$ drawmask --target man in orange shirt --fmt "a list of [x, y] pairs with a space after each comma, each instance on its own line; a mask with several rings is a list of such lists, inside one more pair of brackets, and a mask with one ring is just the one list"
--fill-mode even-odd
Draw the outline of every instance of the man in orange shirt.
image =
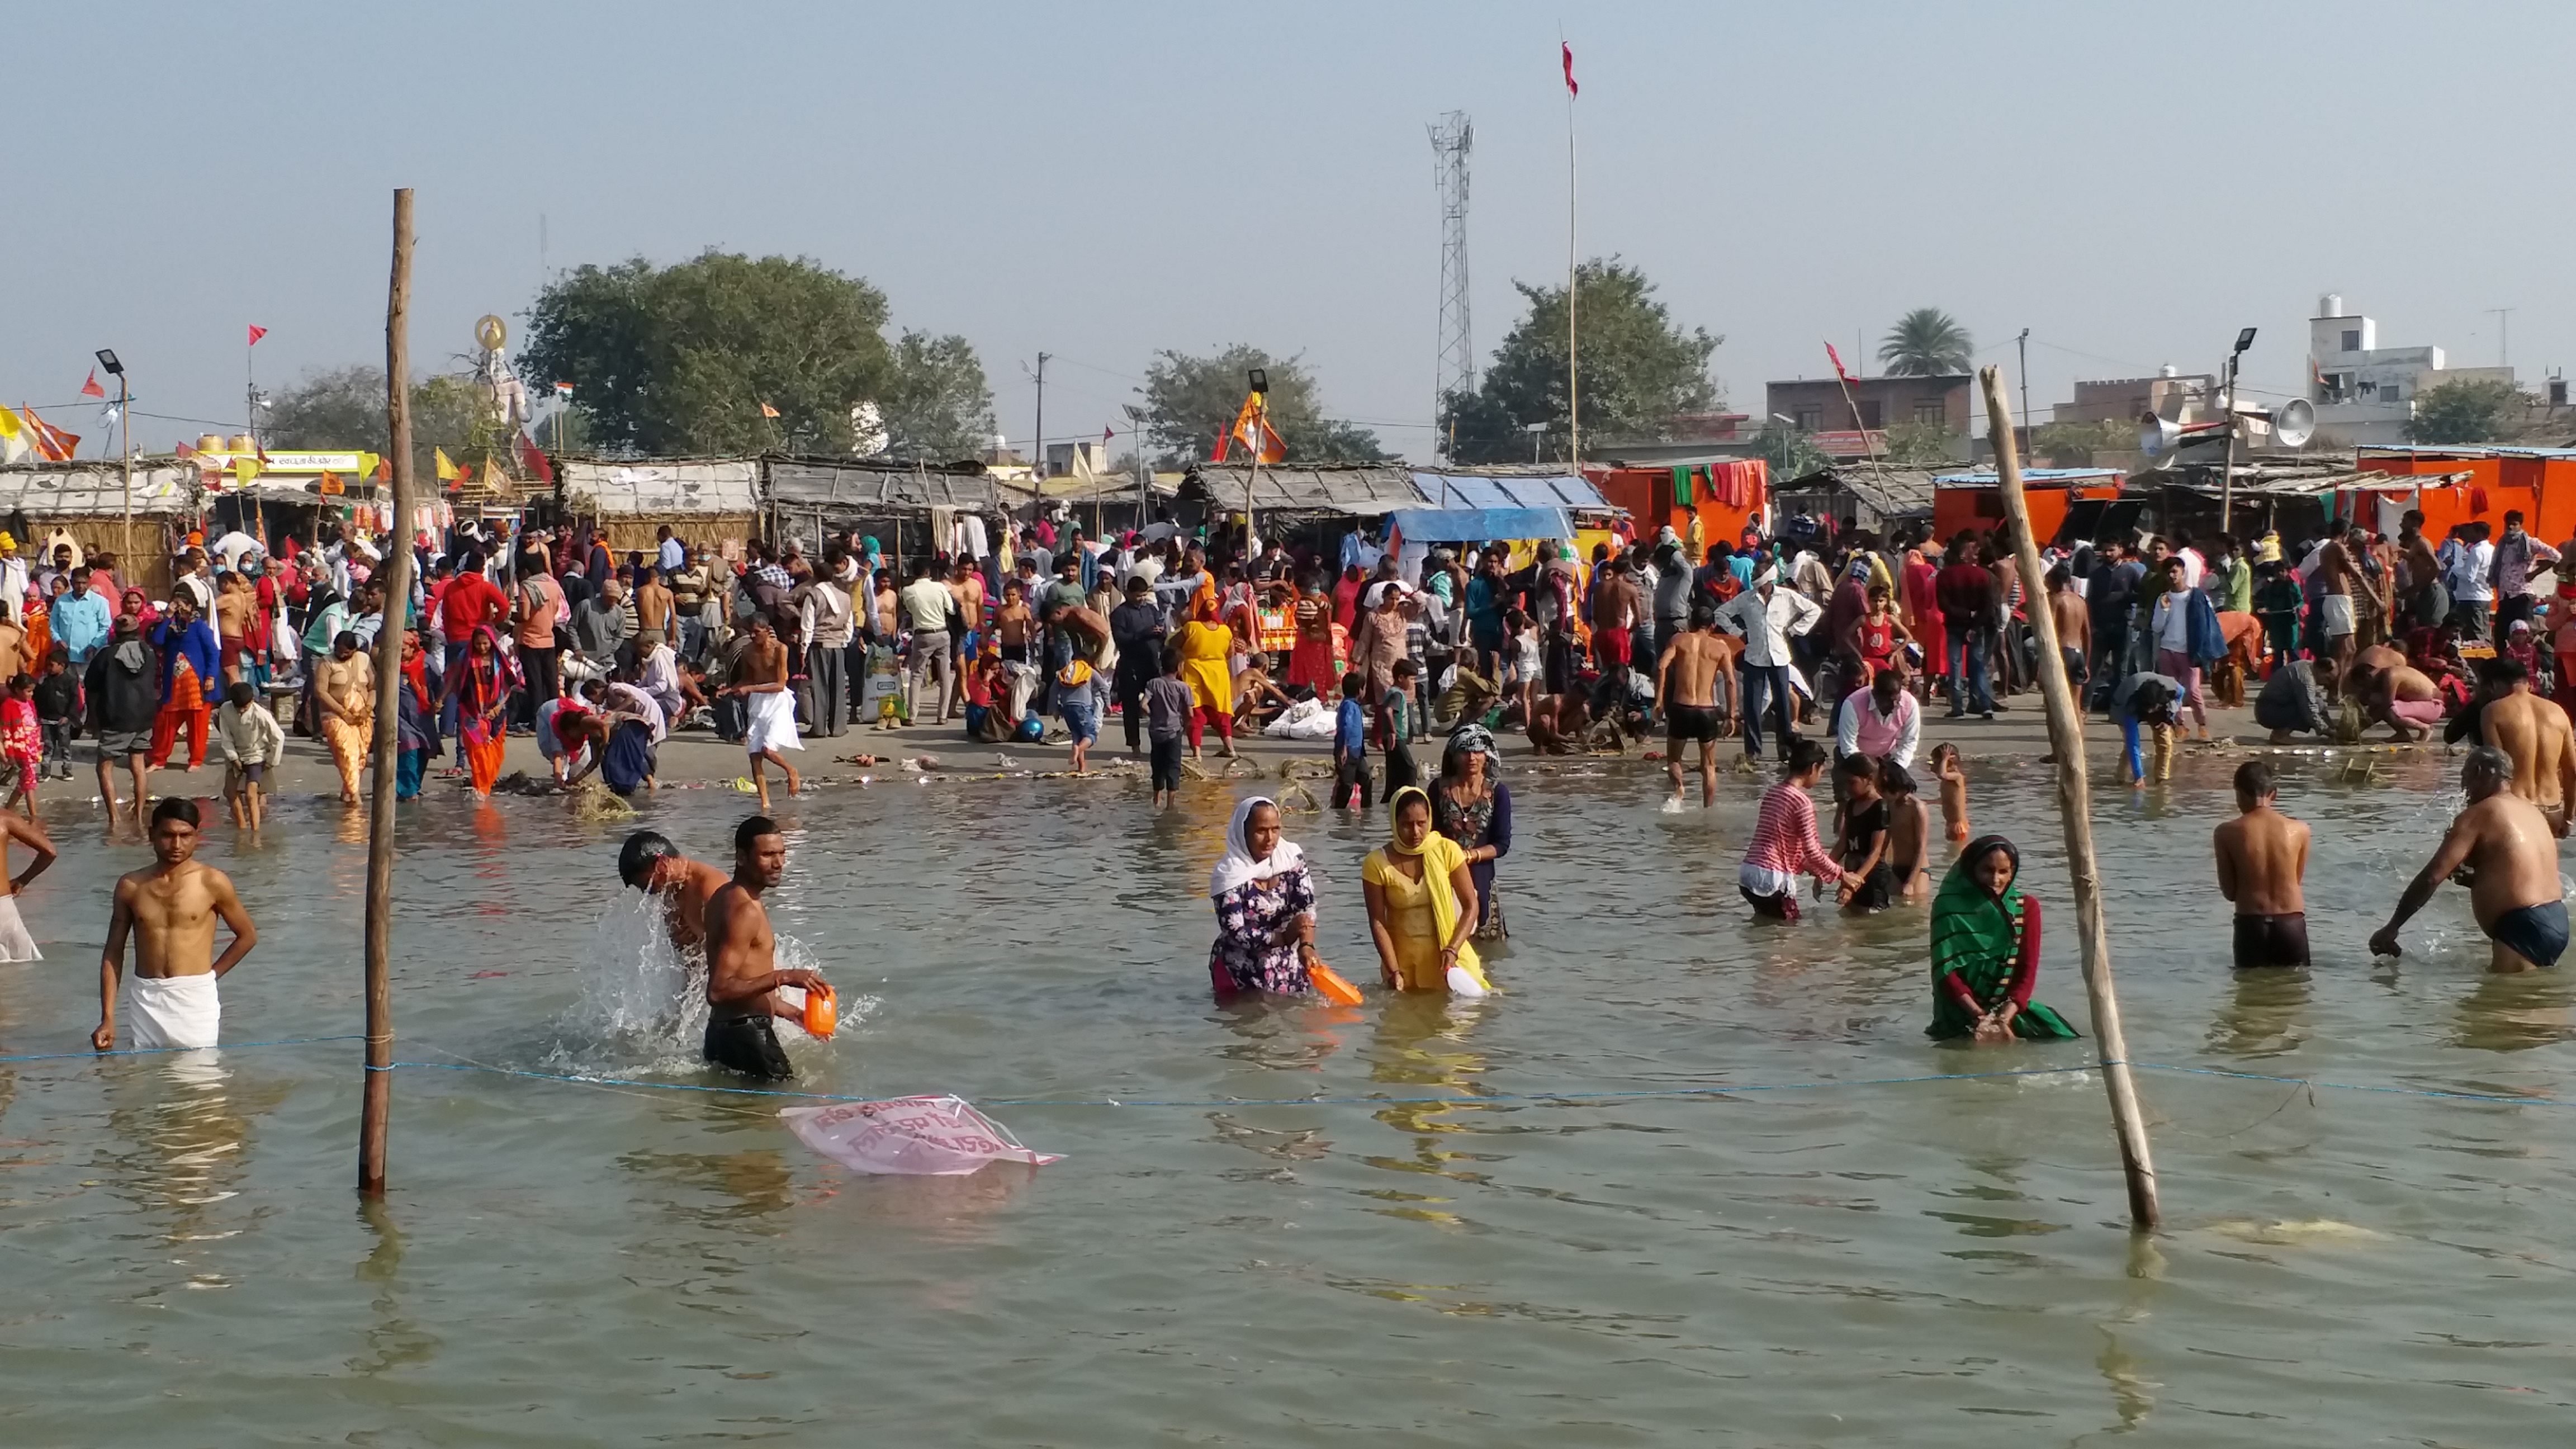
[[[482, 574], [483, 560], [481, 554], [469, 551], [460, 562], [457, 574], [440, 597], [439, 609], [445, 649], [445, 671], [456, 670], [465, 658], [470, 641], [478, 630], [488, 625], [497, 631], [506, 627], [510, 611], [508, 599]], [[457, 726], [455, 695], [448, 696], [442, 727], [452, 737]]]
[[513, 733], [534, 733], [537, 709], [560, 695], [559, 659], [554, 628], [564, 615], [562, 590], [545, 568], [541, 555], [526, 556], [517, 568], [517, 585], [512, 603], [515, 641], [524, 684], [521, 703], [514, 712]]

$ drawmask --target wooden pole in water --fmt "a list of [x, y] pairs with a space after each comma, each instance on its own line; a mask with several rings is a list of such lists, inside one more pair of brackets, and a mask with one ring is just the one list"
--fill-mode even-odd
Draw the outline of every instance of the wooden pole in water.
[[393, 526], [388, 539], [385, 612], [376, 645], [370, 828], [365, 911], [366, 1058], [362, 1104], [359, 1190], [363, 1196], [380, 1197], [384, 1192], [393, 1040], [389, 976], [396, 793], [397, 692], [403, 685], [400, 668], [403, 639], [406, 633], [415, 562], [407, 531], [413, 504], [412, 434], [408, 394], [407, 323], [413, 243], [413, 191], [407, 187], [394, 192], [392, 263], [386, 333], [389, 441]]
[[2081, 712], [2068, 679], [2052, 613], [2045, 603], [2042, 571], [2023, 488], [2011, 414], [1999, 368], [1990, 366], [1980, 372], [2005, 517], [2010, 527], [2026, 598], [2040, 604], [2028, 612], [2039, 642], [2038, 676], [2042, 687], [2077, 916], [2083, 973], [2102, 1076], [2109, 1097], [2134, 1226], [2152, 1229], [2160, 1220], [2157, 1188], [2148, 1139], [2127, 1058], [2101, 898], [2099, 869], [2089, 822], [2089, 796]]

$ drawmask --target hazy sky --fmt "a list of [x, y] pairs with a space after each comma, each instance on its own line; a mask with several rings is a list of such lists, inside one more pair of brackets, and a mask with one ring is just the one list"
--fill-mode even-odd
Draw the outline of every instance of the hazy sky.
[[[1946, 307], [2011, 371], [2013, 334], [2029, 327], [2032, 398], [2043, 412], [2077, 378], [2212, 368], [2240, 325], [2260, 326], [2247, 381], [2286, 392], [2305, 376], [2305, 318], [2323, 290], [2379, 318], [2382, 345], [2442, 344], [2458, 364], [2496, 361], [2500, 306], [2526, 382], [2576, 355], [2563, 250], [2576, 224], [2566, 165], [2576, 8], [2563, 4], [2118, 7], [2085, 3], [1952, 5], [1102, 4], [137, 4], [37, 6], [11, 19], [0, 131], [12, 138], [0, 329], [0, 400], [66, 404], [102, 345], [128, 361], [143, 412], [230, 423], [242, 417], [244, 324], [273, 329], [255, 354], [262, 382], [381, 357], [390, 189], [418, 188], [416, 367], [446, 368], [482, 312], [521, 313], [549, 264], [682, 258], [706, 247], [808, 255], [884, 287], [898, 324], [965, 333], [980, 350], [1014, 444], [1033, 427], [1026, 363], [1048, 350], [1047, 434], [1098, 437], [1155, 351], [1247, 342], [1308, 358], [1331, 406], [1415, 457], [1429, 456], [1439, 250], [1427, 124], [1450, 108], [1472, 114], [1474, 335], [1488, 355], [1518, 314], [1512, 279], [1562, 279], [1566, 263], [1566, 115], [1556, 56], [1560, 23], [1578, 58], [1582, 248], [1643, 266], [1679, 320], [1726, 336], [1712, 364], [1735, 409], [1759, 414], [1765, 378], [1823, 374], [1822, 338], [1867, 349], [1905, 308]], [[137, 436], [154, 447], [203, 428], [144, 416]], [[94, 436], [94, 406], [48, 415]]]

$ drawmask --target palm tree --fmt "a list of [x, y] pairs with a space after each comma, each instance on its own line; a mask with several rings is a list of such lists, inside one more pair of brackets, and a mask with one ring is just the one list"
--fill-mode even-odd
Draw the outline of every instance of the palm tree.
[[1889, 374], [1908, 376], [1942, 376], [1967, 374], [1971, 369], [1973, 342], [1967, 330], [1956, 320], [1937, 308], [1925, 307], [1904, 314], [1886, 336], [1877, 355]]

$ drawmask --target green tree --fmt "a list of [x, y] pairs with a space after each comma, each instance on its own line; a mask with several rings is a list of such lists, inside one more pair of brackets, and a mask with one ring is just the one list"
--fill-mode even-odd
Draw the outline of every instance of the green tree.
[[2503, 441], [2508, 431], [2527, 409], [2530, 397], [2511, 382], [2495, 379], [2462, 378], [2440, 383], [2419, 393], [2404, 432], [2408, 441], [2421, 444], [2468, 444]]
[[2032, 433], [2031, 452], [2054, 467], [2092, 467], [2101, 453], [2134, 453], [2138, 446], [2138, 423], [2116, 420], [2103, 420], [2091, 422], [2054, 422], [2042, 425]]
[[531, 311], [524, 367], [531, 377], [574, 382], [575, 404], [603, 449], [652, 455], [753, 452], [775, 448], [822, 452], [848, 452], [854, 440], [853, 405], [892, 396], [893, 354], [884, 337], [887, 300], [874, 286], [803, 258], [753, 257], [711, 251], [664, 269], [639, 258], [604, 268], [587, 264], [544, 288]]
[[1948, 376], [1970, 372], [1974, 350], [1973, 341], [1967, 329], [1941, 309], [1925, 307], [1905, 313], [1884, 338], [1877, 356], [1890, 374], [1909, 376]]
[[1943, 424], [1935, 422], [1906, 422], [1887, 429], [1884, 456], [1886, 462], [1920, 466], [1935, 466], [1959, 461], [1957, 442], [1959, 437]]
[[[264, 440], [270, 451], [386, 450], [389, 434], [386, 381], [382, 369], [367, 364], [308, 372], [298, 383], [276, 392]], [[514, 471], [519, 466], [507, 432], [491, 413], [486, 392], [471, 375], [440, 375], [414, 382], [411, 397], [413, 465], [417, 479], [434, 482], [434, 452], [443, 449], [454, 462], [479, 465], [487, 453]]]
[[1833, 461], [1804, 430], [1776, 425], [1766, 426], [1755, 438], [1756, 455], [1766, 460], [1774, 487], [1829, 467]]
[[[1588, 261], [1577, 270], [1577, 364], [1582, 433], [1605, 442], [1650, 442], [1670, 437], [1674, 417], [1713, 410], [1719, 391], [1707, 373], [1709, 361], [1723, 337], [1677, 326], [1642, 271], [1613, 259]], [[1476, 392], [1444, 399], [1441, 422], [1444, 435], [1454, 435], [1453, 458], [1462, 462], [1523, 462], [1531, 443], [1526, 424], [1548, 422], [1558, 456], [1564, 454], [1567, 372], [1567, 289], [1514, 283], [1529, 307], [1494, 353]]]
[[964, 337], [953, 334], [935, 337], [921, 331], [905, 330], [893, 348], [891, 377], [885, 395], [878, 402], [891, 456], [936, 461], [952, 461], [982, 456], [995, 429], [991, 390], [976, 351]]
[[1202, 357], [1164, 349], [1147, 365], [1143, 395], [1148, 440], [1158, 450], [1157, 467], [1179, 467], [1211, 457], [1218, 436], [1233, 425], [1248, 390], [1248, 373], [1255, 368], [1266, 371], [1270, 420], [1292, 461], [1375, 462], [1389, 457], [1372, 431], [1346, 421], [1324, 417], [1317, 383], [1299, 355], [1280, 359], [1259, 348], [1238, 344]]

